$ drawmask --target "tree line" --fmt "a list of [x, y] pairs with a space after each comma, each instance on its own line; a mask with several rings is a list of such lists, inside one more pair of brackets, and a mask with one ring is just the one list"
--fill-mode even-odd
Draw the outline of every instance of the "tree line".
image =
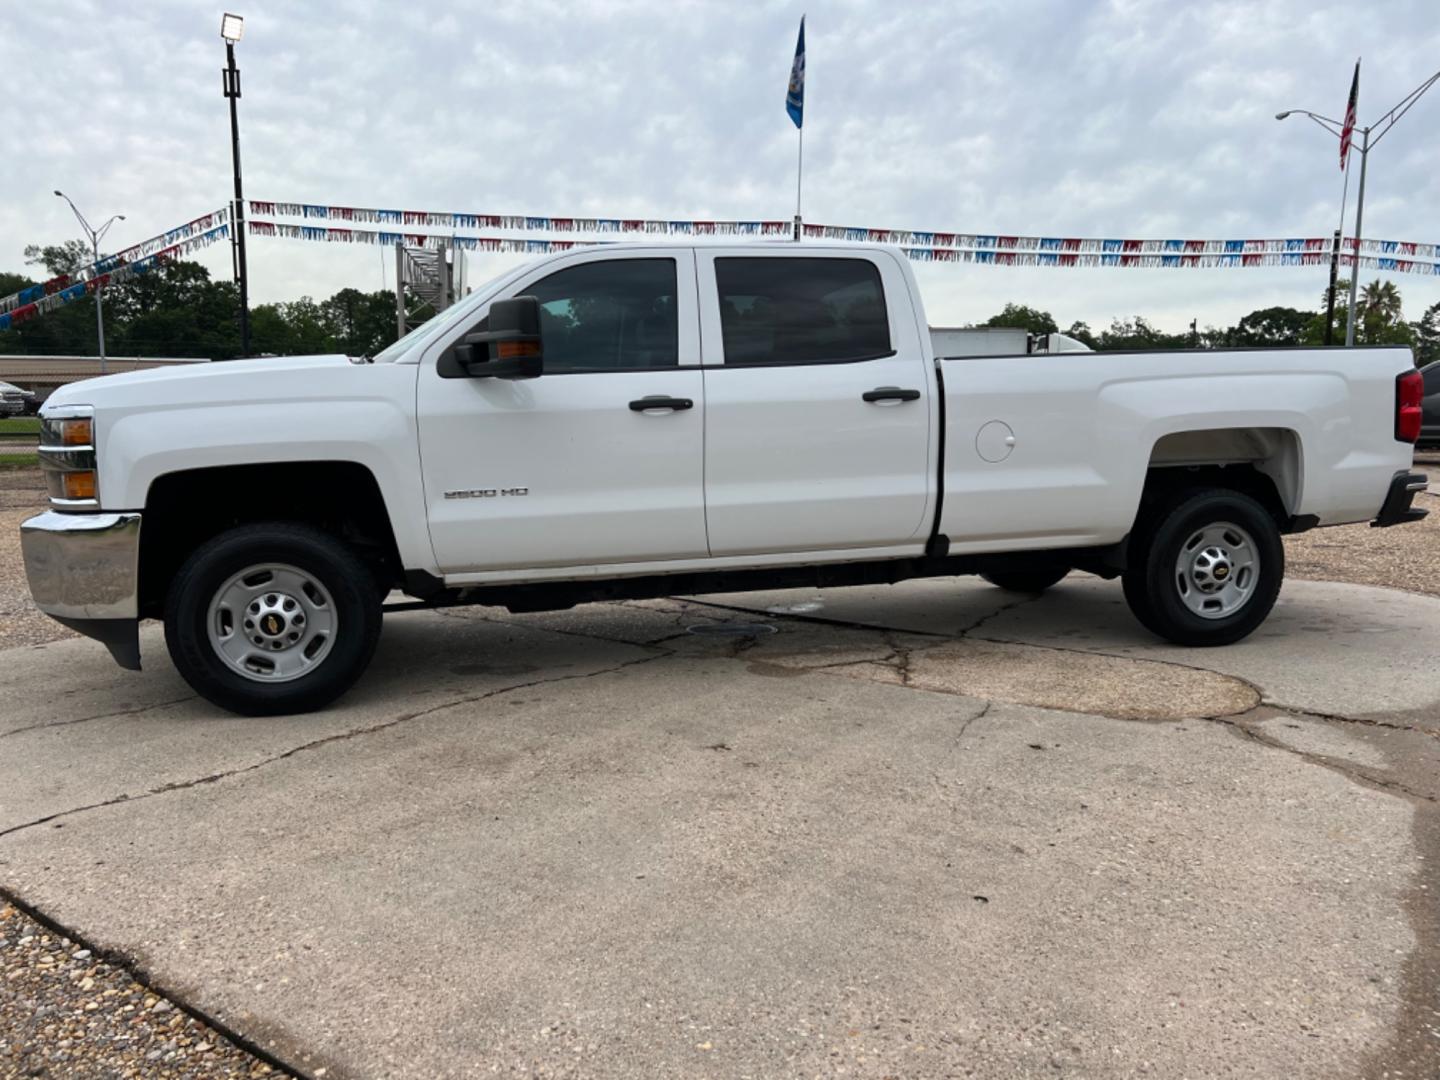
[[[226, 359], [240, 355], [238, 291], [232, 282], [212, 280], [208, 269], [193, 261], [177, 260], [104, 289], [106, 343], [108, 354]], [[311, 298], [251, 307], [251, 353], [285, 355], [325, 353], [372, 356], [397, 338], [394, 294], [386, 290], [367, 292], [348, 287], [319, 302]], [[1250, 312], [1230, 327], [1197, 326], [1176, 332], [1162, 331], [1141, 315], [1119, 319], [1097, 332], [1083, 321], [1073, 322], [1063, 331], [1097, 350], [1297, 346], [1324, 343], [1325, 298], [1322, 294], [1318, 311], [1274, 306]], [[1357, 344], [1410, 344], [1420, 366], [1440, 359], [1440, 302], [1431, 306], [1416, 321], [1405, 320], [1401, 293], [1393, 282], [1377, 280], [1360, 288], [1357, 300]], [[94, 355], [97, 346], [93, 302], [70, 304], [0, 333], [0, 354], [55, 355]], [[25, 249], [26, 263], [44, 269], [44, 281], [90, 262], [82, 240], [63, 244]], [[979, 325], [1023, 328], [1037, 335], [1062, 330], [1049, 311], [1013, 302]], [[37, 283], [29, 274], [0, 272], [0, 297]], [[1335, 339], [1343, 343], [1349, 284], [1343, 281], [1337, 293]]]
[[[174, 260], [103, 289], [106, 350], [108, 355], [228, 359], [241, 355], [238, 289], [232, 281], [213, 281], [208, 268], [190, 260]], [[373, 355], [395, 340], [398, 334], [394, 292], [386, 290], [368, 292], [346, 287], [321, 302], [305, 296], [296, 301], [255, 305], [250, 308], [251, 354], [284, 355], [331, 353]], [[0, 332], [0, 354], [51, 355], [95, 355], [97, 348], [94, 302], [88, 297]], [[91, 258], [83, 242], [72, 241], [62, 245], [26, 248], [26, 261], [44, 269], [43, 281], [90, 264]], [[0, 297], [37, 283], [30, 275], [0, 272]]]
[[[1279, 306], [1254, 310], [1229, 327], [1193, 326], [1177, 333], [1160, 330], [1142, 316], [1112, 320], [1110, 327], [1097, 332], [1083, 321], [1074, 322], [1062, 331], [1096, 350], [1206, 348], [1283, 347], [1324, 344], [1326, 295], [1322, 292], [1318, 311]], [[1420, 366], [1440, 359], [1440, 302], [1429, 306], [1417, 321], [1405, 321], [1401, 293], [1394, 283], [1377, 279], [1357, 290], [1356, 345], [1404, 344], [1413, 348]], [[1062, 330], [1050, 312], [1024, 305], [1010, 303], [980, 326], [1022, 327], [1034, 334], [1054, 333]], [[1348, 313], [1348, 280], [1338, 282], [1334, 319], [1334, 342], [1343, 344]]]

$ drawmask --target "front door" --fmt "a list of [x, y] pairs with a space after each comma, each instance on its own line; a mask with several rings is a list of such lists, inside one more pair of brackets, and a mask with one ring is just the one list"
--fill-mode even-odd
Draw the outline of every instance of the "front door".
[[794, 254], [795, 248], [726, 253], [697, 252], [706, 369], [706, 506], [711, 554], [715, 556], [911, 546], [925, 541], [933, 512], [932, 439], [938, 426], [933, 377], [920, 342], [907, 278], [895, 257], [886, 252], [858, 254], [851, 250]]
[[[495, 299], [532, 294], [541, 300], [544, 374], [529, 380], [442, 377], [432, 362], [420, 373], [418, 398], [420, 446], [430, 532], [437, 563], [444, 574], [702, 557], [707, 554], [703, 492], [704, 406], [692, 253], [671, 249], [614, 253], [591, 251], [548, 264]], [[481, 325], [458, 329], [450, 345]]]

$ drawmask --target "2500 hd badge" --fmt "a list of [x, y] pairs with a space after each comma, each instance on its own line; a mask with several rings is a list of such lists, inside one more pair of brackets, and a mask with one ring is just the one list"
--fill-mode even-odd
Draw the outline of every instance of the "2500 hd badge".
[[486, 488], [451, 490], [444, 492], [444, 499], [460, 499], [489, 498], [509, 496], [525, 496], [529, 494], [529, 487], [511, 487], [509, 488]]

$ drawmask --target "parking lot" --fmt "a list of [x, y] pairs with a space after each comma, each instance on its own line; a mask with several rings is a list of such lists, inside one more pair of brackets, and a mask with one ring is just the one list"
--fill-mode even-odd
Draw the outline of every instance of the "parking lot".
[[[1432, 1076], [1440, 1069], [1437, 1029], [1440, 671], [1440, 546], [1434, 521], [1383, 533], [1322, 530], [1291, 541], [1292, 577], [1270, 621], [1244, 644], [1212, 651], [1175, 649], [1133, 624], [1116, 585], [1076, 573], [1043, 597], [1014, 596], [967, 578], [864, 588], [603, 604], [531, 616], [478, 608], [390, 616], [372, 672], [336, 708], [298, 718], [236, 719], [199, 702], [170, 667], [157, 626], [143, 631], [144, 673], [120, 672], [102, 649], [30, 614], [15, 575], [15, 526], [35, 497], [14, 479], [0, 513], [6, 635], [0, 663], [0, 885], [14, 902], [243, 1044], [197, 1035], [148, 1060], [209, 1075], [265, 1069], [243, 1046], [303, 1076], [447, 1077], [486, 1074], [657, 1076]], [[39, 1019], [4, 1032], [16, 1075], [104, 1075], [80, 1068]], [[56, 1019], [113, 1007], [81, 986], [89, 957], [54, 975], [14, 976], [13, 986], [65, 984]]]

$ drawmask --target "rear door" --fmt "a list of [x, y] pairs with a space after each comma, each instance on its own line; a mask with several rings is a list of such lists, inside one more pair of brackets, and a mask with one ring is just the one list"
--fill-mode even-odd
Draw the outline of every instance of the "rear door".
[[[534, 295], [540, 300], [545, 372], [532, 380], [442, 376], [431, 354], [419, 375], [418, 408], [423, 475], [432, 543], [439, 568], [449, 576], [491, 571], [703, 557], [707, 554], [703, 497], [703, 395], [693, 257], [689, 249], [665, 248], [620, 253], [598, 249], [546, 264], [506, 289], [503, 297]], [[484, 322], [459, 327], [430, 353], [441, 353]]]
[[892, 547], [922, 543], [927, 536], [933, 486], [931, 443], [936, 427], [934, 384], [919, 334], [907, 275], [890, 252], [861, 253], [850, 249], [750, 249], [696, 252], [706, 379], [705, 502], [712, 556]]

